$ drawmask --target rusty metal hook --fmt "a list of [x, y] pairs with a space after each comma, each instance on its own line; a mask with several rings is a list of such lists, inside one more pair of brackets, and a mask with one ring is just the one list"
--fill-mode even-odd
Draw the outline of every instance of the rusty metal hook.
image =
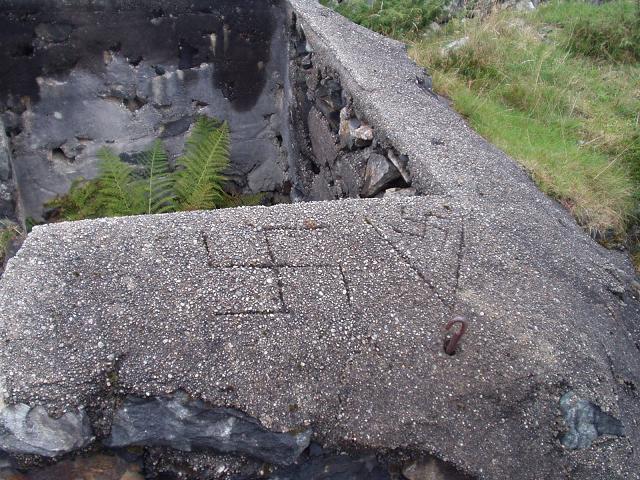
[[460, 328], [445, 344], [445, 351], [448, 355], [452, 355], [455, 353], [456, 347], [461, 338], [465, 332], [466, 328], [466, 319], [461, 316], [457, 316], [446, 324], [445, 330], [449, 330], [456, 324], [460, 324]]

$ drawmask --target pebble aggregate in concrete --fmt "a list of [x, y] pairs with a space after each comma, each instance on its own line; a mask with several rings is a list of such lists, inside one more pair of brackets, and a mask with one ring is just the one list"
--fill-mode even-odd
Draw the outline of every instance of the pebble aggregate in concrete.
[[[4, 344], [0, 357], [5, 402], [44, 403], [58, 413], [79, 405], [104, 412], [116, 391], [147, 397], [182, 389], [215, 405], [238, 408], [276, 432], [311, 428], [327, 447], [430, 452], [479, 478], [640, 479], [639, 373], [640, 318], [632, 268], [623, 254], [604, 250], [579, 229], [566, 211], [542, 194], [516, 164], [476, 134], [425, 89], [424, 73], [406, 58], [403, 45], [357, 27], [310, 0], [288, 0], [312, 50], [314, 65], [330, 65], [377, 136], [387, 137], [400, 154], [408, 155], [413, 187], [423, 196], [333, 202], [81, 222], [36, 228], [7, 269], [0, 288], [0, 324]], [[561, 415], [559, 399], [570, 390], [622, 422], [625, 437], [602, 435], [588, 449], [566, 450], [558, 440], [568, 428]], [[458, 314], [468, 318], [468, 329], [452, 357], [443, 353], [444, 324]]]
[[[634, 348], [629, 337], [609, 334], [621, 329], [612, 315], [621, 309], [621, 300], [607, 289], [615, 279], [625, 280], [612, 255], [585, 241], [596, 262], [575, 261], [565, 231], [550, 229], [543, 241], [485, 221], [490, 212], [454, 199], [436, 196], [326, 202], [64, 223], [35, 228], [18, 255], [10, 262], [0, 287], [0, 317], [5, 345], [0, 355], [7, 402], [43, 403], [58, 414], [79, 405], [102, 411], [119, 392], [145, 397], [183, 390], [214, 405], [238, 408], [274, 431], [298, 431], [309, 428], [328, 446], [352, 445], [358, 448], [431, 450], [468, 472], [497, 479], [506, 471], [527, 475], [520, 465], [531, 455], [546, 458], [537, 468], [553, 478], [558, 468], [583, 469], [594, 479], [606, 468], [622, 479], [634, 458], [630, 448], [636, 437], [632, 411], [619, 379], [635, 383], [634, 356], [613, 356]], [[565, 451], [557, 438], [564, 428], [558, 402], [568, 385], [623, 422], [626, 436], [596, 441], [587, 454]], [[443, 353], [444, 324], [456, 314], [465, 314], [470, 324], [453, 357]]]

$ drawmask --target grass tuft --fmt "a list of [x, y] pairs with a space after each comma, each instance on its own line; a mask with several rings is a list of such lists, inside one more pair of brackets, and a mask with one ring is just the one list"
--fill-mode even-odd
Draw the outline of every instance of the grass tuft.
[[640, 60], [640, 3], [629, 1], [617, 1], [607, 2], [597, 6], [587, 2], [560, 2], [556, 1], [538, 11], [537, 19], [560, 28], [564, 31], [562, 36], [563, 46], [573, 53], [605, 61], [624, 62], [632, 63]]
[[[640, 4], [637, 0], [615, 0], [597, 6], [588, 2], [555, 0], [541, 5], [533, 13], [502, 9], [483, 17], [451, 19], [440, 31], [430, 31], [423, 22], [411, 30], [403, 22], [397, 27], [375, 24], [359, 10], [354, 13], [350, 7], [337, 7], [353, 19], [382, 33], [400, 36], [411, 45], [411, 56], [433, 75], [434, 90], [452, 100], [454, 108], [467, 118], [472, 127], [526, 167], [540, 188], [563, 203], [593, 236], [611, 243], [626, 241], [640, 268], [640, 247], [632, 240], [640, 229]], [[467, 41], [457, 48], [446, 48], [454, 41], [466, 37]], [[404, 2], [390, 2], [402, 9]]]
[[[430, 35], [412, 44], [411, 54], [417, 62], [431, 69], [436, 91], [451, 98], [455, 107], [477, 131], [522, 163], [530, 172], [542, 190], [560, 200], [592, 234], [622, 239], [628, 227], [637, 220], [640, 191], [640, 132], [637, 125], [640, 108], [640, 66], [636, 63], [627, 63], [590, 57], [570, 47], [570, 32], [558, 26], [564, 18], [569, 23], [575, 9], [574, 1], [548, 4], [531, 13], [499, 12], [482, 19], [453, 20], [442, 32]], [[579, 9], [589, 9], [594, 26], [605, 22], [598, 18], [617, 10], [609, 5], [605, 8], [581, 3]], [[451, 52], [443, 48], [452, 41], [462, 37], [469, 37], [465, 45]], [[548, 18], [554, 19], [554, 25], [547, 22]]]
[[22, 229], [15, 223], [5, 218], [0, 220], [0, 270], [2, 269], [5, 258], [9, 252], [12, 242], [23, 235]]
[[337, 11], [357, 23], [382, 34], [393, 37], [403, 37], [416, 34], [424, 29], [441, 15], [444, 2], [437, 0], [426, 1], [422, 0], [346, 0], [338, 3], [334, 0], [320, 0], [323, 5], [332, 7]]

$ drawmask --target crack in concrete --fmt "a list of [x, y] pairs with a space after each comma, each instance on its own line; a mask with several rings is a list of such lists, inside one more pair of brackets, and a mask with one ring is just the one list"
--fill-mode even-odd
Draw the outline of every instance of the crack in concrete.
[[455, 311], [458, 303], [458, 294], [460, 286], [460, 278], [462, 265], [464, 260], [465, 244], [466, 239], [465, 235], [465, 224], [464, 215], [461, 218], [461, 223], [459, 245], [457, 255], [457, 261], [455, 277], [454, 294], [452, 312]]
[[389, 239], [379, 227], [373, 223], [371, 219], [365, 215], [364, 220], [374, 231], [378, 236], [390, 246], [405, 263], [429, 288], [437, 299], [449, 309], [453, 310], [454, 305], [448, 302], [443, 298], [441, 297], [436, 288], [429, 279], [425, 276], [421, 270], [412, 263], [410, 258], [407, 256], [395, 245], [393, 241]]
[[208, 237], [207, 233], [203, 230], [201, 232], [201, 238], [205, 251], [207, 260], [206, 264], [210, 267], [214, 267], [211, 257], [211, 254], [208, 242]]
[[211, 314], [215, 317], [226, 316], [236, 316], [240, 317], [246, 315], [259, 315], [280, 314], [287, 315], [290, 313], [284, 308], [284, 304], [282, 309], [276, 309], [254, 310], [245, 310], [240, 312], [236, 311], [215, 312]]
[[293, 227], [285, 225], [268, 225], [263, 227], [262, 226], [262, 231], [305, 231], [322, 230], [329, 229], [328, 225], [317, 225], [311, 228], [306, 226], [299, 226]]
[[280, 268], [277, 264], [271, 243], [269, 241], [267, 233], [263, 229], [263, 236], [267, 247], [267, 251], [270, 259], [273, 265], [273, 269], [276, 275], [276, 279], [278, 288], [278, 293], [282, 307], [282, 313], [290, 313], [287, 308], [284, 298], [283, 289], [283, 285]]
[[351, 308], [352, 304], [352, 301], [351, 290], [346, 278], [343, 267], [342, 265], [338, 265], [341, 276], [345, 287], [345, 291], [347, 299], [348, 304]]
[[419, 234], [412, 232], [408, 231], [404, 231], [398, 227], [394, 226], [391, 226], [391, 229], [398, 234], [410, 236], [415, 238], [424, 239], [426, 235], [426, 225], [422, 224], [422, 232]]

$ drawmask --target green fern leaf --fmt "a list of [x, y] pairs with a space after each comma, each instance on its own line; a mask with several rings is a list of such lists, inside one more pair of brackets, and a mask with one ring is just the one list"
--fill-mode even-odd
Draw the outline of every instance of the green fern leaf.
[[55, 197], [44, 205], [51, 211], [49, 221], [68, 220], [79, 220], [87, 218], [96, 218], [100, 216], [100, 207], [98, 204], [97, 199], [99, 188], [99, 182], [96, 180], [87, 180], [82, 177], [74, 179], [67, 194]]
[[178, 159], [176, 172], [170, 171], [167, 155], [161, 142], [157, 140], [142, 156], [143, 171], [122, 161], [114, 152], [106, 148], [99, 150], [99, 177], [89, 181], [79, 179], [73, 184], [67, 194], [52, 201], [49, 205], [58, 210], [58, 217], [71, 220], [107, 216], [119, 216], [214, 208], [232, 204], [240, 204], [241, 200], [231, 202], [221, 186], [226, 179], [222, 173], [229, 166], [229, 126], [212, 118], [200, 117], [196, 122], [186, 143], [184, 155]]
[[136, 183], [133, 176], [133, 167], [120, 160], [120, 158], [112, 150], [103, 147], [98, 153], [100, 170], [99, 177], [100, 188], [98, 192], [99, 196], [97, 200], [106, 216], [119, 216], [132, 215], [144, 213], [144, 204], [139, 200], [143, 198], [140, 188]]
[[216, 119], [211, 117], [203, 116], [198, 116], [195, 123], [194, 123], [192, 131], [189, 137], [189, 140], [197, 142], [202, 140], [202, 138], [207, 136], [215, 130], [220, 128], [224, 123]]
[[169, 167], [168, 158], [161, 141], [156, 139], [151, 148], [143, 153], [141, 161], [146, 169], [146, 177], [144, 180], [144, 195], [146, 199], [146, 214], [162, 213], [176, 210], [172, 191], [173, 183], [173, 179], [169, 172]]
[[214, 208], [224, 200], [225, 194], [222, 188], [222, 184], [226, 179], [222, 173], [229, 166], [229, 130], [226, 122], [218, 126], [214, 120], [204, 117], [199, 117], [186, 143], [184, 155], [178, 159], [177, 164], [179, 169], [176, 173], [176, 180], [174, 189], [179, 210], [194, 210]]

